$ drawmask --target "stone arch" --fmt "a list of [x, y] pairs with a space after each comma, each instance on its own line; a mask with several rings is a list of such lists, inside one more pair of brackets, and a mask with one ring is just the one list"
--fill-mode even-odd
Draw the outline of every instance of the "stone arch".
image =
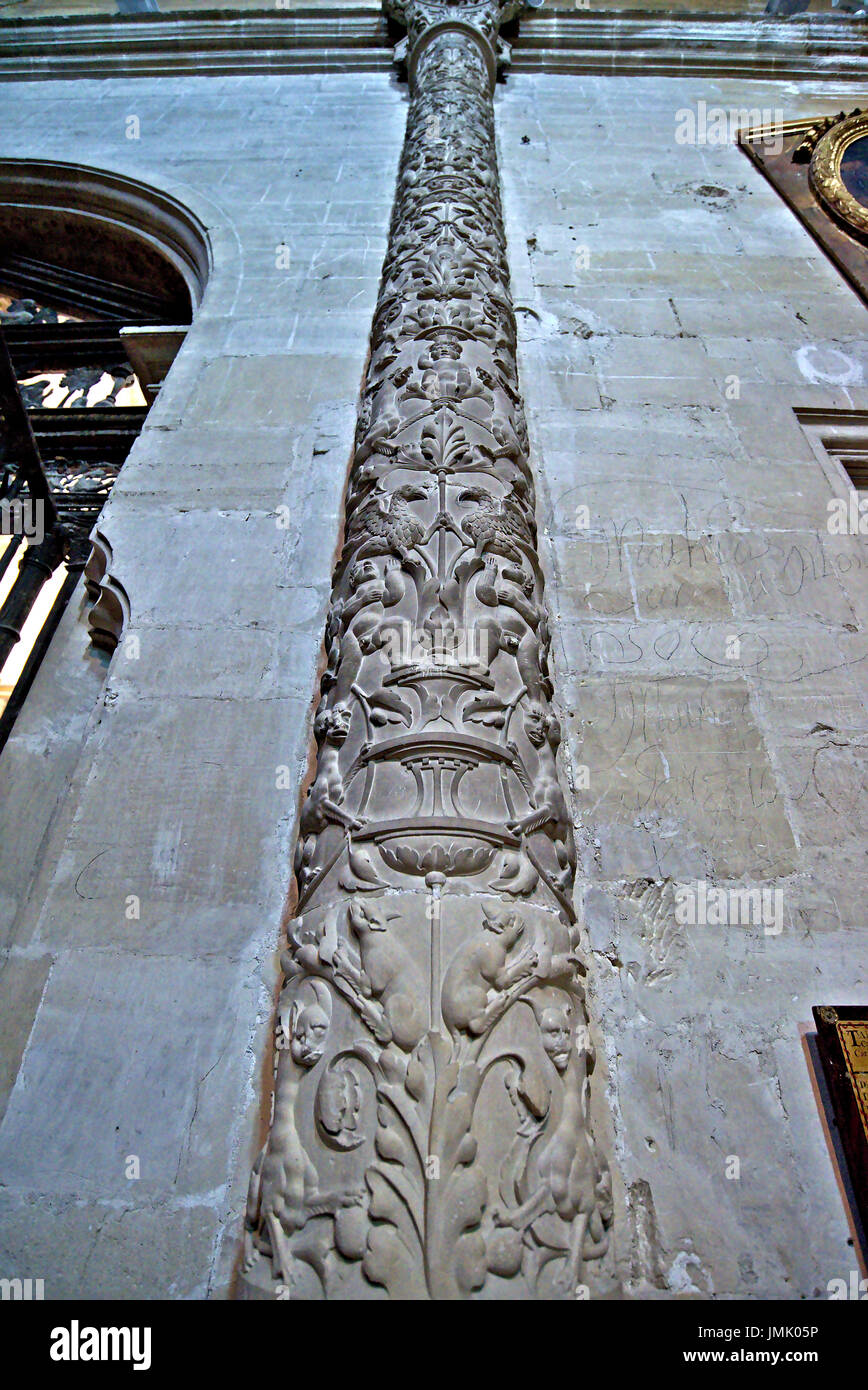
[[169, 194], [127, 176], [74, 163], [50, 160], [0, 159], [0, 255], [34, 253], [42, 247], [43, 260], [102, 279], [117, 281], [163, 300], [174, 309], [174, 322], [188, 324], [202, 300], [212, 265], [212, 253], [207, 230], [192, 211]]
[[[21, 503], [40, 498], [46, 546], [16, 534], [0, 555], [0, 573], [7, 568], [16, 576], [0, 610], [5, 641], [0, 644], [0, 669], [15, 650], [5, 700], [0, 703], [0, 749], [4, 744], [89, 555], [87, 589], [96, 606], [91, 612], [93, 640], [111, 650], [119, 635], [125, 610], [113, 601], [122, 588], [98, 563], [103, 554], [91, 534], [120, 466], [143, 424], [147, 406], [104, 411], [96, 422], [90, 409], [58, 410], [26, 407], [17, 383], [51, 373], [109, 372], [110, 376], [132, 366], [148, 404], [152, 403], [203, 298], [213, 261], [208, 232], [193, 212], [170, 194], [122, 174], [69, 162], [0, 158], [0, 283], [16, 293], [29, 315], [4, 324], [4, 431], [17, 419], [26, 457], [0, 469], [0, 496]], [[36, 309], [44, 304], [72, 314], [71, 322], [43, 322]], [[106, 454], [92, 455], [91, 429], [96, 429]], [[102, 597], [110, 598], [111, 623], [102, 622]], [[50, 599], [51, 609], [44, 621], [31, 611], [38, 602], [41, 615]]]

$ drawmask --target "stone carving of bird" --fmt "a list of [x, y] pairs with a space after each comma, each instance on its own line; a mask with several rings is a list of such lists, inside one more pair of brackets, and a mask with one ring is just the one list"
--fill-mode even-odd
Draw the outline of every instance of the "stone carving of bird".
[[426, 524], [411, 508], [409, 503], [426, 499], [427, 489], [418, 483], [403, 484], [390, 494], [380, 483], [374, 493], [353, 515], [346, 537], [346, 547], [354, 551], [356, 560], [375, 555], [393, 554], [407, 560], [411, 550], [422, 542], [426, 534]]
[[515, 498], [509, 495], [501, 501], [492, 496], [483, 486], [476, 485], [463, 490], [458, 497], [459, 503], [476, 502], [476, 508], [460, 522], [461, 531], [474, 544], [477, 558], [488, 552], [499, 553], [517, 564], [521, 564], [524, 551], [533, 544], [527, 518]]

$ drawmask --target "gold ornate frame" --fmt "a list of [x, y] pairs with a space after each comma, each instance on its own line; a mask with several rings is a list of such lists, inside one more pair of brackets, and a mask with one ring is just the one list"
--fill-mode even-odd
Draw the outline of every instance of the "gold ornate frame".
[[862, 238], [868, 238], [868, 209], [853, 196], [844, 184], [840, 174], [841, 162], [846, 151], [859, 137], [868, 136], [868, 112], [857, 112], [834, 125], [818, 142], [811, 158], [809, 176], [812, 190], [831, 212]]

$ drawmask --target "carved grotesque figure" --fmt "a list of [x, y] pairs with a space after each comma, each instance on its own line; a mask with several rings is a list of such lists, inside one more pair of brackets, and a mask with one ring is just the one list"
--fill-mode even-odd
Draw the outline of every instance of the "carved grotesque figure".
[[570, 1293], [580, 1282], [585, 1258], [597, 1258], [607, 1249], [604, 1227], [611, 1219], [608, 1171], [599, 1161], [591, 1132], [588, 1110], [588, 1080], [595, 1054], [578, 1004], [560, 991], [543, 994], [533, 1002], [543, 1048], [559, 1079], [553, 1088], [549, 1112], [530, 1148], [524, 1170], [515, 1184], [515, 1195], [523, 1200], [512, 1209], [497, 1208], [493, 1214], [496, 1225], [524, 1232], [525, 1256], [536, 1283], [543, 1268], [553, 1260], [559, 1260], [556, 1283], [563, 1292]]
[[338, 703], [331, 707], [321, 705], [315, 718], [314, 731], [319, 749], [319, 760], [316, 778], [310, 788], [301, 816], [299, 841], [296, 853], [295, 870], [301, 885], [305, 887], [311, 873], [310, 865], [316, 849], [317, 837], [330, 823], [348, 829], [361, 824], [343, 808], [344, 794], [343, 775], [340, 763], [339, 752], [348, 735], [352, 718], [352, 709], [348, 704]]
[[558, 776], [556, 757], [560, 741], [560, 726], [555, 716], [546, 710], [537, 702], [530, 702], [525, 709], [524, 728], [527, 739], [537, 752], [538, 762], [532, 789], [533, 809], [524, 816], [509, 821], [509, 828], [522, 837], [543, 831], [553, 844], [559, 868], [558, 885], [561, 889], [569, 883], [575, 864], [575, 848], [571, 819]]
[[569, 1013], [565, 1007], [547, 1007], [542, 1012], [540, 1019], [540, 1032], [544, 1050], [558, 1072], [563, 1076], [569, 1063], [573, 1041]]
[[288, 1046], [293, 1063], [301, 1067], [312, 1067], [322, 1058], [330, 1022], [329, 1015], [320, 1003], [310, 1003], [301, 1007], [297, 1002], [293, 1004], [288, 1026], [288, 1036], [279, 1025], [275, 1046], [280, 1050]]
[[297, 1128], [296, 1111], [300, 1083], [304, 1074], [317, 1066], [323, 1057], [331, 1021], [331, 994], [323, 981], [310, 980], [297, 987], [295, 981], [285, 989], [278, 1009], [274, 1113], [269, 1137], [254, 1166], [249, 1187], [246, 1217], [245, 1268], [251, 1269], [259, 1253], [269, 1260], [274, 1278], [290, 1286], [298, 1260], [310, 1266], [326, 1290], [329, 1278], [329, 1257], [335, 1244], [331, 1222], [341, 1208], [357, 1204], [363, 1195], [356, 1191], [321, 1191], [317, 1170], [304, 1148]]

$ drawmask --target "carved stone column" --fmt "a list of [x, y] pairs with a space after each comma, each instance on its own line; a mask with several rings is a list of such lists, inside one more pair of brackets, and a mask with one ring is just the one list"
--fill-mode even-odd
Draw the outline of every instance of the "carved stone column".
[[288, 926], [276, 1027], [273, 1120], [250, 1183], [241, 1287], [246, 1297], [572, 1297], [607, 1248], [611, 1208], [609, 1173], [590, 1130], [589, 1078], [593, 1065], [572, 896], [575, 857], [571, 819], [556, 763], [561, 730], [550, 703], [549, 635], [536, 548], [533, 481], [520, 393], [495, 151], [492, 98], [498, 26], [504, 15], [494, 4], [410, 5], [399, 12], [409, 31], [410, 111], [348, 490], [343, 550], [335, 573], [315, 734], [315, 773], [303, 805], [295, 861], [297, 904]]

